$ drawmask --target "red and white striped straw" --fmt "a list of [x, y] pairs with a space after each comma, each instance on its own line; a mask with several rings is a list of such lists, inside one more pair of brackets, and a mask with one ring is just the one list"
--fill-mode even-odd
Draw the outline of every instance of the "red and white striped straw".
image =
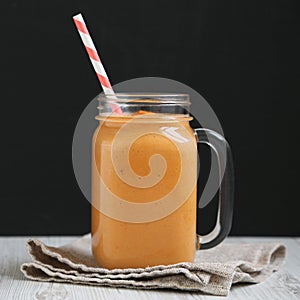
[[[82, 15], [78, 13], [78, 15], [73, 16], [73, 19], [87, 52], [91, 62], [93, 66], [99, 81], [101, 85], [105, 95], [115, 95], [103, 65], [98, 54], [95, 46], [90, 35]], [[118, 104], [114, 103], [111, 103], [111, 107], [113, 111], [118, 114], [122, 114], [122, 111]]]

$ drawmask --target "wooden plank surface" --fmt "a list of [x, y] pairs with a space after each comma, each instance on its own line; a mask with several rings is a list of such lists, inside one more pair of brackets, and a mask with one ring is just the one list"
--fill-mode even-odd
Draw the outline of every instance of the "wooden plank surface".
[[[13, 299], [62, 300], [66, 299], [91, 300], [107, 299], [108, 300], [142, 300], [161, 299], [165, 300], [220, 299], [230, 299], [234, 300], [243, 299], [300, 299], [300, 238], [273, 238], [266, 237], [252, 238], [241, 238], [231, 237], [226, 240], [226, 243], [279, 242], [285, 244], [288, 250], [286, 262], [280, 271], [271, 276], [266, 282], [254, 285], [237, 285], [233, 287], [228, 297], [217, 297], [199, 294], [200, 293], [187, 293], [171, 291], [148, 291], [89, 286], [66, 284], [36, 282], [25, 279], [20, 270], [20, 265], [24, 262], [29, 261], [25, 245], [27, 237], [0, 237], [0, 299], [8, 300]], [[44, 242], [49, 245], [58, 246], [73, 241], [77, 237], [38, 237]]]

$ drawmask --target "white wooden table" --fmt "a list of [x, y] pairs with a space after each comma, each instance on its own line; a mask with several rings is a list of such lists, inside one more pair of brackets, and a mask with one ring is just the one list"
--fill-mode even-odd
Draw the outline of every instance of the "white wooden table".
[[[218, 297], [194, 293], [185, 293], [181, 292], [157, 290], [148, 291], [119, 288], [98, 287], [79, 285], [35, 282], [25, 279], [20, 271], [20, 265], [24, 262], [29, 261], [25, 245], [27, 237], [0, 237], [0, 300], [18, 299], [57, 300], [69, 299], [88, 300], [100, 299], [115, 300], [144, 300], [159, 299], [168, 300], [217, 299], [279, 299], [300, 299], [300, 238], [271, 238], [267, 237], [253, 238], [229, 238], [224, 242], [231, 242], [235, 243], [244, 242], [277, 242], [284, 243], [287, 247], [287, 258], [285, 264], [280, 271], [274, 274], [264, 283], [253, 285], [245, 285], [233, 286], [228, 297]], [[49, 245], [58, 246], [73, 241], [77, 237], [37, 237]]]

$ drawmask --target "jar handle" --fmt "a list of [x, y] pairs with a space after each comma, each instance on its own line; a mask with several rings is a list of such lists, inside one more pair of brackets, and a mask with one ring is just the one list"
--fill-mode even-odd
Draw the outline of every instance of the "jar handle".
[[[219, 194], [217, 220], [214, 229], [209, 233], [205, 235], [200, 235], [197, 231], [196, 240], [196, 249], [208, 249], [214, 247], [224, 240], [227, 235], [229, 234], [231, 227], [233, 212], [234, 184], [234, 174], [232, 154], [228, 143], [223, 136], [209, 129], [200, 128], [194, 130], [196, 138], [198, 144], [206, 144], [214, 151], [217, 157], [217, 165], [212, 165], [212, 169], [218, 167], [220, 189], [219, 187]], [[198, 199], [198, 210], [200, 207], [200, 202]], [[198, 147], [198, 153], [199, 151], [199, 145]]]

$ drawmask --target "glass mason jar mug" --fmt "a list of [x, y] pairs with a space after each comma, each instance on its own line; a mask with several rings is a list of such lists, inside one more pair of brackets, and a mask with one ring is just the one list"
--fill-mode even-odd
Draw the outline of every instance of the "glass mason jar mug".
[[[231, 225], [233, 206], [233, 168], [230, 150], [227, 142], [222, 136], [210, 130], [201, 128], [193, 130], [188, 122], [192, 119], [188, 112], [190, 103], [188, 94], [119, 94], [109, 96], [99, 95], [99, 125], [95, 131], [92, 144], [92, 249], [95, 259], [101, 267], [112, 269], [117, 268], [133, 268], [193, 261], [196, 249], [206, 249], [217, 245], [228, 235]], [[216, 226], [210, 234], [201, 237], [196, 232], [197, 188], [197, 147], [198, 143], [207, 143], [216, 152], [220, 167], [226, 161], [224, 176], [220, 179], [219, 206]], [[112, 109], [119, 112], [114, 113]]]

